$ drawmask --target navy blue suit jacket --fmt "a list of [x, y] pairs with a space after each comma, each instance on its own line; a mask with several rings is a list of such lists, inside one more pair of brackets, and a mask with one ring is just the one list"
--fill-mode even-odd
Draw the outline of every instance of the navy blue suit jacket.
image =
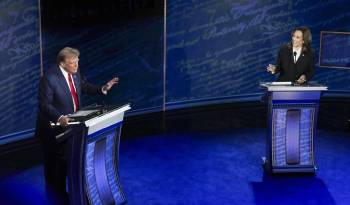
[[[39, 132], [45, 129], [46, 130], [50, 125], [50, 121], [56, 123], [60, 116], [70, 114], [74, 112], [74, 107], [72, 98], [70, 90], [68, 85], [62, 72], [58, 66], [56, 66], [48, 70], [42, 78], [41, 77], [39, 88], [39, 109], [38, 120], [36, 130], [36, 135], [43, 135]], [[80, 75], [79, 70], [77, 73], [72, 75], [75, 87], [78, 95], [79, 105], [82, 105], [81, 98], [81, 93], [94, 94], [102, 94], [102, 87], [98, 86], [88, 83], [84, 77]]]

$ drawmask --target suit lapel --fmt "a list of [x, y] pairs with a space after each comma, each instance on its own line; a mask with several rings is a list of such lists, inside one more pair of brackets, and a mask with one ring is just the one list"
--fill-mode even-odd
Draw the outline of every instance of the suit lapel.
[[55, 70], [58, 72], [56, 72], [58, 80], [58, 83], [59, 85], [62, 89], [66, 96], [66, 98], [70, 103], [71, 107], [74, 109], [73, 101], [72, 99], [72, 95], [69, 88], [66, 80], [64, 76], [59, 67]]
[[[305, 55], [302, 50], [301, 53], [299, 57], [295, 63], [295, 64], [299, 64], [302, 60], [303, 62], [303, 58], [306, 57], [303, 55]], [[290, 54], [292, 62], [294, 63], [294, 58], [293, 49], [288, 50], [290, 51]]]
[[304, 57], [305, 57], [303, 52], [302, 52], [297, 60], [296, 64], [299, 64], [303, 61]]

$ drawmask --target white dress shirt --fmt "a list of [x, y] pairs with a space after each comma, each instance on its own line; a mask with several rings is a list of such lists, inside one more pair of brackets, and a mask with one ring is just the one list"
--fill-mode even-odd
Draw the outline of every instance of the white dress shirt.
[[[70, 91], [70, 88], [68, 76], [69, 73], [66, 71], [60, 66], [59, 67], [62, 72], [64, 76], [69, 89]], [[72, 100], [74, 107], [74, 111], [78, 111], [77, 110], [76, 106], [74, 102], [73, 96], [71, 93]], [[72, 76], [72, 81], [74, 89], [76, 92], [77, 93], [74, 82], [73, 74]]]
[[[293, 59], [295, 64], [297, 62], [299, 57], [300, 57], [301, 53], [301, 47], [297, 48], [294, 48], [293, 46]], [[294, 52], [296, 52], [296, 56], [294, 58]]]

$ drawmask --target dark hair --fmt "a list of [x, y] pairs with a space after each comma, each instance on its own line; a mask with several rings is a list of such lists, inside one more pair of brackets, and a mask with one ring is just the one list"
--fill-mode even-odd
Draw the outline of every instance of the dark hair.
[[79, 50], [78, 50], [74, 48], [68, 47], [66, 47], [61, 50], [60, 51], [57, 56], [57, 62], [58, 66], [61, 62], [65, 61], [66, 58], [71, 57], [79, 57], [80, 53]]
[[[302, 27], [297, 27], [292, 30], [291, 35], [292, 36], [297, 31], [301, 31], [303, 35], [303, 40], [304, 42], [302, 47], [302, 51], [304, 52], [311, 51], [312, 36], [311, 32], [309, 28], [305, 26], [300, 26]], [[288, 43], [288, 47], [291, 48], [292, 48], [292, 41]]]

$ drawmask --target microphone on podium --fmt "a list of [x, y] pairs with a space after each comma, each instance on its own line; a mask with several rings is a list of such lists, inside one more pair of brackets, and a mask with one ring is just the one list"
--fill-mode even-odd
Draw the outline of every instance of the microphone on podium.
[[294, 58], [294, 63], [296, 63], [296, 58], [297, 52], [295, 51], [293, 52]]

